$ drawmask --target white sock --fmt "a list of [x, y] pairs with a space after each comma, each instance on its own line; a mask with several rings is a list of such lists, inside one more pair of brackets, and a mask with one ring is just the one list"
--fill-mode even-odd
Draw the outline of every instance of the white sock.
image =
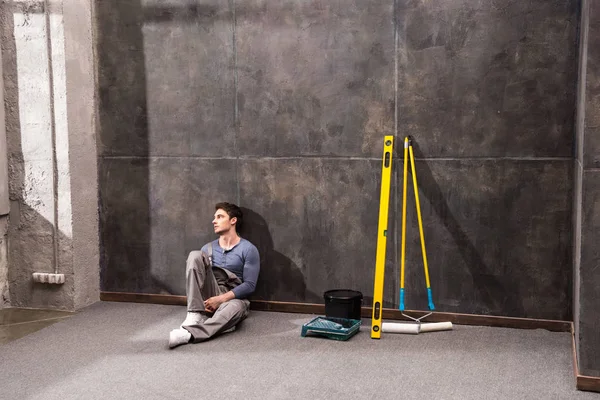
[[184, 321], [181, 325], [181, 327], [188, 326], [198, 325], [204, 322], [209, 317], [204, 314], [200, 312], [192, 312], [188, 311], [186, 317]]
[[171, 330], [169, 338], [169, 348], [173, 348], [180, 345], [189, 343], [191, 337], [191, 333], [186, 330], [182, 328]]

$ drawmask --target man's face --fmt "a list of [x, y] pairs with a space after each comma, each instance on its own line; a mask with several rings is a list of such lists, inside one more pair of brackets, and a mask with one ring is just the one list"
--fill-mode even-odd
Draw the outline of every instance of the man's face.
[[215, 234], [221, 234], [226, 233], [232, 229], [237, 219], [235, 218], [230, 218], [226, 212], [222, 209], [218, 209], [214, 214], [214, 218], [212, 222], [213, 224]]

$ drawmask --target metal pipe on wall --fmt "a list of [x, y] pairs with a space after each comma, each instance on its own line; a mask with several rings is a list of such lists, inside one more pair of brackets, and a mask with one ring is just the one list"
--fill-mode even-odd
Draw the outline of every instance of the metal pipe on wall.
[[51, 140], [52, 152], [51, 150], [52, 172], [53, 213], [52, 229], [53, 233], [53, 266], [54, 274], [35, 272], [33, 274], [33, 281], [41, 283], [61, 284], [65, 283], [65, 275], [59, 273], [59, 241], [58, 218], [58, 173], [57, 152], [56, 129], [55, 101], [54, 88], [54, 75], [52, 51], [52, 38], [50, 14], [50, 0], [44, 0], [45, 31], [46, 37], [46, 47], [48, 64], [49, 106]]

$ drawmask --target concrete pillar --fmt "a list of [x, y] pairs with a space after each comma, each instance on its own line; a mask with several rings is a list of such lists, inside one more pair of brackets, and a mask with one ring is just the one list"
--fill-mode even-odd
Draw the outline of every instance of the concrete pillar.
[[63, 6], [65, 45], [67, 105], [67, 118], [69, 123], [68, 142], [71, 200], [73, 267], [75, 289], [74, 298], [74, 308], [78, 309], [99, 300], [99, 247], [98, 224], [98, 187], [96, 137], [95, 124], [95, 70], [93, 44], [93, 2], [89, 0], [64, 0]]

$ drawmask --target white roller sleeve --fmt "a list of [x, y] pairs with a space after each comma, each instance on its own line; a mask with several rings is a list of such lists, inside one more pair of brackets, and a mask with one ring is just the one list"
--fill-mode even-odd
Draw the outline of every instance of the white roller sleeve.
[[419, 325], [415, 323], [396, 323], [382, 322], [382, 333], [392, 333], [413, 334], [419, 334]]
[[382, 332], [385, 333], [417, 334], [421, 332], [430, 332], [437, 331], [450, 330], [454, 327], [451, 322], [422, 323], [420, 326], [415, 323], [398, 323], [382, 322]]
[[444, 330], [452, 330], [453, 326], [451, 322], [436, 322], [434, 323], [423, 323], [422, 322], [420, 331], [423, 332], [443, 331]]

